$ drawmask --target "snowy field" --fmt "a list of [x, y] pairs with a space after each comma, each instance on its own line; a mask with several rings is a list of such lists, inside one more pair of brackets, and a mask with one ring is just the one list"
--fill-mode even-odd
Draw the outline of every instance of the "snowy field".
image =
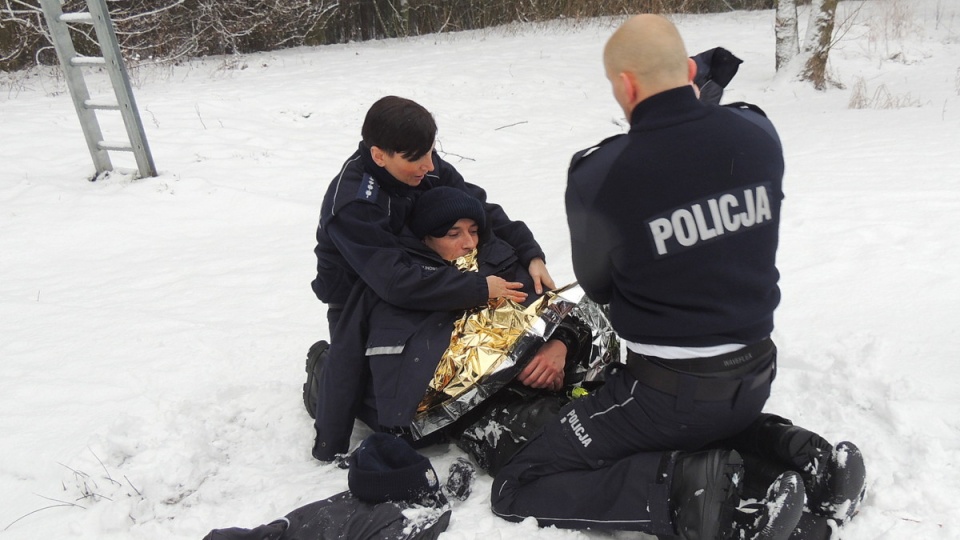
[[[357, 144], [362, 117], [373, 100], [390, 93], [416, 99], [433, 112], [440, 126], [437, 150], [516, 218], [527, 222], [541, 242], [557, 284], [573, 281], [562, 198], [571, 153], [625, 129], [601, 69], [600, 50], [619, 19], [514, 26], [482, 31], [199, 60], [174, 67], [140, 67], [131, 76], [160, 177], [135, 180], [121, 173], [91, 184], [93, 168], [63, 79], [50, 69], [0, 75], [0, 459], [0, 539], [199, 540], [213, 527], [254, 526], [346, 489], [346, 472], [311, 459], [312, 424], [301, 403], [304, 354], [311, 343], [327, 336], [324, 308], [312, 295], [314, 230], [324, 188]], [[831, 54], [830, 75], [840, 85], [823, 92], [774, 73], [773, 11], [674, 17], [692, 53], [723, 45], [745, 60], [723, 101], [747, 100], [762, 106], [781, 131], [787, 166], [780, 258], [783, 300], [776, 317], [781, 369], [768, 408], [837, 441], [854, 440], [866, 454], [870, 493], [859, 517], [841, 531], [843, 539], [960, 539], [960, 300], [960, 4], [955, 0], [871, 0], [840, 4], [841, 37]], [[489, 512], [490, 478], [481, 475], [472, 497], [456, 506], [445, 539], [570, 539], [637, 538], [643, 535], [568, 531], [504, 522]], [[459, 451], [453, 446], [425, 451], [442, 478]]]

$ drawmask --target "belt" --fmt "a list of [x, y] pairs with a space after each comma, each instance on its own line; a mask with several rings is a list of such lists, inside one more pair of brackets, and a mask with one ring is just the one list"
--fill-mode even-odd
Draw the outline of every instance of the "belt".
[[[682, 386], [695, 386], [691, 398], [697, 401], [725, 401], [733, 399], [743, 383], [749, 381], [751, 389], [770, 381], [774, 374], [776, 362], [769, 357], [775, 353], [775, 348], [771, 340], [767, 339], [732, 353], [702, 359], [674, 360], [655, 359], [627, 350], [626, 370], [643, 385], [674, 396], [680, 396]], [[765, 360], [769, 361], [759, 372], [755, 368]]]

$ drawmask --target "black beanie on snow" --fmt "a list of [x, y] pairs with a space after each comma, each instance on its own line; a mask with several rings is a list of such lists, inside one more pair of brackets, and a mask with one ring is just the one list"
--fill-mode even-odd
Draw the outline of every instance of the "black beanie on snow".
[[403, 439], [387, 433], [374, 433], [365, 439], [349, 458], [348, 486], [351, 493], [360, 500], [370, 503], [379, 503], [387, 501], [415, 501], [425, 495], [435, 493], [439, 488], [439, 483], [436, 473], [428, 459], [416, 451]]
[[427, 236], [442, 237], [458, 220], [466, 218], [473, 220], [481, 230], [485, 227], [485, 211], [482, 203], [462, 190], [445, 186], [441, 186], [427, 190], [421, 194], [415, 205], [410, 220], [409, 227], [416, 237], [421, 239]]

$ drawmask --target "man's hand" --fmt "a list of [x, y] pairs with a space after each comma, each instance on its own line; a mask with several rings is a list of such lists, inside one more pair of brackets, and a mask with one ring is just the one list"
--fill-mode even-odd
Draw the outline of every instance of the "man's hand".
[[565, 361], [567, 350], [566, 344], [558, 340], [550, 340], [543, 345], [531, 361], [517, 377], [521, 383], [532, 388], [553, 390], [558, 392], [563, 386]]
[[491, 299], [502, 297], [521, 303], [525, 301], [527, 297], [526, 293], [522, 291], [523, 284], [518, 282], [509, 282], [495, 275], [491, 275], [486, 277], [488, 288], [488, 298]]
[[528, 267], [528, 271], [533, 280], [534, 288], [537, 294], [543, 294], [544, 286], [548, 289], [552, 289], [556, 287], [554, 282], [549, 273], [546, 267], [544, 260], [540, 258], [536, 258], [531, 260]]

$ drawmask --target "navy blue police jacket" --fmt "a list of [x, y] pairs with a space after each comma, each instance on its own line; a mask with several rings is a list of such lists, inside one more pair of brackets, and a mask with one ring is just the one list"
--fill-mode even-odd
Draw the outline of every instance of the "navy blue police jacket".
[[743, 103], [720, 106], [701, 103], [690, 86], [659, 93], [639, 103], [632, 112], [630, 131], [573, 155], [565, 197], [575, 276], [588, 296], [598, 303], [609, 304], [612, 326], [622, 338], [638, 343], [695, 347], [734, 343], [750, 344], [769, 336], [773, 328], [773, 313], [780, 300], [776, 262], [784, 167], [783, 151], [776, 130], [760, 109]]
[[448, 528], [451, 511], [448, 503], [431, 507], [404, 501], [389, 501], [375, 504], [363, 501], [346, 491], [323, 500], [310, 503], [289, 513], [283, 518], [251, 529], [235, 527], [211, 530], [203, 540], [435, 540]]
[[499, 205], [488, 203], [484, 190], [465, 181], [456, 169], [434, 153], [434, 169], [415, 187], [404, 184], [373, 162], [368, 148], [361, 142], [358, 149], [345, 163], [330, 185], [323, 200], [316, 236], [317, 275], [311, 284], [316, 296], [326, 304], [343, 305], [357, 280], [365, 282], [384, 300], [397, 305], [429, 310], [463, 309], [486, 302], [487, 284], [481, 275], [461, 273], [452, 268], [424, 274], [419, 265], [412, 262], [398, 240], [413, 204], [423, 191], [438, 186], [449, 186], [463, 190], [484, 203], [488, 226], [501, 238], [514, 247], [522, 264], [527, 265], [534, 258], [544, 258], [543, 251], [523, 221], [512, 221]]
[[[355, 419], [359, 418], [376, 430], [402, 428], [409, 425], [443, 354], [449, 345], [454, 323], [463, 314], [463, 310], [435, 310], [402, 308], [384, 300], [363, 282], [357, 284], [349, 297], [337, 328], [338, 339], [332, 342], [321, 376], [315, 424], [317, 436], [313, 452], [317, 459], [328, 461], [348, 450]], [[514, 248], [488, 231], [484, 231], [478, 252], [478, 272], [465, 272], [484, 278], [489, 275], [498, 275], [506, 280], [523, 283], [528, 305], [536, 299], [532, 279]], [[427, 278], [432, 274], [449, 270], [461, 272], [408, 233], [398, 239], [412, 264]], [[486, 305], [486, 296], [477, 305]]]

